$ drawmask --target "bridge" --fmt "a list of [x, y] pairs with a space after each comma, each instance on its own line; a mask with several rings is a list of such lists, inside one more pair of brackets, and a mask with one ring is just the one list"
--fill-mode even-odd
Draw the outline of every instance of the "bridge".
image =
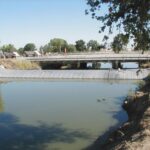
[[117, 61], [115, 60], [122, 61], [132, 62], [135, 61], [149, 61], [150, 59], [150, 53], [143, 54], [133, 53], [116, 54], [104, 53], [82, 53], [80, 54], [63, 54], [53, 55], [38, 57], [26, 57], [25, 59], [32, 61], [42, 61], [40, 62], [44, 61], [44, 62], [46, 61], [51, 62], [55, 61], [53, 62], [70, 61], [89, 61], [87, 62], [92, 61]]
[[78, 68], [82, 69], [86, 68], [87, 63], [92, 62], [94, 67], [97, 68], [98, 68], [98, 63], [103, 62], [108, 62], [112, 63], [113, 68], [116, 69], [121, 67], [121, 63], [124, 62], [137, 62], [140, 64], [141, 62], [145, 62], [150, 61], [150, 53], [140, 54], [142, 53], [123, 53], [119, 54], [111, 53], [91, 53], [71, 54], [67, 54], [63, 53], [65, 54], [49, 55], [50, 56], [33, 57], [27, 57], [23, 59], [29, 60], [34, 62], [47, 63], [48, 63], [54, 66], [55, 64], [60, 65], [63, 63], [69, 63], [73, 65], [74, 67], [72, 68]]

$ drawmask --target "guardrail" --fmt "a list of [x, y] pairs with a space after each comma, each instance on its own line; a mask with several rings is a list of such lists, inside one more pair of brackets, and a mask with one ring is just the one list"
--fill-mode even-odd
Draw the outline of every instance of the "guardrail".
[[97, 55], [99, 54], [94, 55], [96, 54], [89, 55], [85, 54], [87, 55], [55, 55], [55, 56], [53, 55], [49, 56], [33, 57], [26, 57], [22, 59], [26, 59], [32, 61], [51, 61], [49, 62], [54, 61], [113, 61], [117, 60], [122, 61], [136, 61], [145, 60], [150, 61], [150, 54], [131, 54], [133, 55], [129, 54], [101, 54]]

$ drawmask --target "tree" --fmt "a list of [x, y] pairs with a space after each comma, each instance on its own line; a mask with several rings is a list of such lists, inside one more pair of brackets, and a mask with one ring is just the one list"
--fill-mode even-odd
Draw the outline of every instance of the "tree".
[[119, 53], [122, 49], [123, 51], [124, 47], [128, 44], [128, 37], [127, 36], [122, 34], [117, 34], [119, 35], [115, 36], [113, 41], [111, 45], [112, 48], [114, 52]]
[[32, 51], [36, 50], [36, 47], [34, 43], [29, 43], [25, 45], [24, 50], [25, 51]]
[[6, 45], [3, 45], [1, 48], [2, 51], [5, 52], [12, 52], [16, 51], [16, 47], [15, 49], [14, 45], [10, 44]]
[[49, 43], [45, 45], [40, 47], [40, 52], [43, 53], [51, 52], [51, 50], [50, 43]]
[[76, 50], [76, 49], [75, 45], [71, 44], [70, 43], [67, 47], [67, 52], [75, 52]]
[[21, 56], [24, 52], [24, 48], [19, 48], [18, 51], [20, 55], [21, 53]]
[[50, 44], [50, 48], [52, 52], [64, 52], [65, 48], [67, 48], [68, 45], [66, 40], [58, 38], [55, 38], [49, 41], [51, 42], [48, 44]]
[[81, 52], [86, 50], [86, 46], [84, 41], [82, 40], [78, 40], [77, 42], [76, 40], [76, 45], [75, 46], [78, 52], [79, 50]]
[[87, 44], [87, 48], [90, 50], [95, 51], [99, 51], [100, 49], [100, 44], [95, 40], [90, 40]]
[[[104, 32], [107, 26], [109, 29], [109, 33], [112, 33], [113, 29], [113, 26], [116, 26], [118, 30], [121, 30], [121, 28], [128, 38], [129, 39], [133, 39], [136, 49], [146, 50], [150, 48], [150, 12], [150, 0], [86, 0], [88, 5], [90, 6], [90, 10], [85, 10], [87, 15], [90, 11], [93, 19], [94, 18], [101, 22], [103, 24], [100, 29], [100, 32]], [[101, 9], [103, 5], [107, 6], [107, 10], [105, 10], [105, 14], [101, 12]]]

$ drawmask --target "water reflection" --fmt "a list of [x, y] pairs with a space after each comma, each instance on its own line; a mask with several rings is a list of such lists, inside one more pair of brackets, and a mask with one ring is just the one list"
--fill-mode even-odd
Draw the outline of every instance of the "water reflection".
[[[102, 139], [105, 135], [98, 138], [98, 136], [102, 135], [110, 126], [114, 126], [119, 122], [119, 118], [122, 118], [124, 122], [124, 113], [123, 113], [121, 107], [120, 108], [123, 99], [122, 95], [123, 96], [127, 95], [129, 89], [135, 89], [136, 86], [135, 83], [124, 81], [126, 82], [119, 82], [92, 81], [51, 81], [47, 82], [14, 82], [5, 84], [1, 84], [2, 89], [2, 93], [0, 93], [1, 98], [1, 104], [0, 102], [2, 112], [4, 111], [3, 98], [5, 105], [5, 113], [0, 114], [0, 149], [5, 150], [57, 150], [80, 150], [86, 147], [94, 142], [94, 144], [89, 147], [93, 147], [97, 146], [98, 141]], [[41, 122], [37, 123], [39, 119]], [[122, 116], [118, 116], [117, 114], [122, 115]]]
[[71, 143], [75, 142], [76, 138], [85, 139], [89, 139], [90, 137], [90, 135], [82, 131], [72, 131], [65, 128], [60, 124], [57, 124], [50, 126], [45, 123], [38, 123], [40, 124], [35, 126], [31, 125], [19, 124], [19, 118], [11, 114], [5, 113], [1, 113], [0, 116], [0, 148], [3, 150], [43, 150], [46, 148], [46, 144], [49, 143], [58, 142]]
[[[128, 119], [127, 115], [123, 109], [120, 109], [120, 111], [113, 111], [113, 109], [109, 109], [111, 110], [106, 113], [111, 113], [113, 118], [116, 120], [118, 120], [118, 123], [110, 127], [101, 135], [90, 145], [83, 150], [104, 150], [103, 144], [106, 140], [110, 134], [111, 133], [120, 126], [126, 121], [128, 120]], [[124, 95], [123, 97], [117, 97], [114, 99], [118, 100], [116, 99], [121, 100], [121, 99], [123, 100], [125, 99]], [[121, 107], [121, 105], [120, 101], [117, 101], [114, 103]]]
[[[1, 91], [1, 87], [0, 87], [0, 113], [4, 111], [4, 101], [3, 102], [2, 91]], [[0, 85], [1, 86], [1, 85]]]
[[[110, 134], [111, 133], [121, 125], [121, 122], [119, 122], [118, 125], [115, 125], [110, 127], [100, 136], [95, 140], [92, 144], [82, 150], [104, 150], [104, 141], [106, 141], [106, 140]], [[120, 111], [118, 112], [114, 112], [113, 114], [113, 118], [115, 118], [119, 120], [121, 119], [122, 121], [121, 115], [120, 114], [124, 111]]]
[[4, 112], [4, 105], [1, 95], [0, 96], [0, 113], [3, 112]]

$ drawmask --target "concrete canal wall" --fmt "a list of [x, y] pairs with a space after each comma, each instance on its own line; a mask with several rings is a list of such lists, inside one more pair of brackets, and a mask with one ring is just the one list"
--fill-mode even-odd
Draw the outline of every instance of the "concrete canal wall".
[[16, 70], [0, 69], [0, 79], [105, 79], [122, 80], [126, 80], [130, 79], [134, 80], [143, 79], [147, 77], [150, 73], [150, 69], [143, 69], [137, 70], [139, 69], [118, 70]]

